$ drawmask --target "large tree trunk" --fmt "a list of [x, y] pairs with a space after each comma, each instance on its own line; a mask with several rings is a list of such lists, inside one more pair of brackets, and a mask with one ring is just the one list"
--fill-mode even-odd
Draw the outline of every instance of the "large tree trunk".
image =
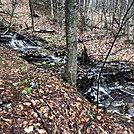
[[66, 23], [65, 21], [66, 29], [66, 43], [67, 49], [66, 47], [67, 53], [67, 60], [64, 76], [65, 80], [66, 80], [72, 85], [76, 85], [77, 71], [77, 51], [76, 34], [76, 0], [66, 0], [65, 5], [65, 17]]

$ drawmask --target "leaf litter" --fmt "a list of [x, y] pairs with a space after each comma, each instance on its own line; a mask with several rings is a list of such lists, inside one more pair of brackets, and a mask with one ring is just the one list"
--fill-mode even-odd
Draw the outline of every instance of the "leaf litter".
[[[91, 110], [90, 103], [74, 88], [69, 85], [69, 84], [62, 81], [53, 74], [44, 70], [39, 69], [34, 65], [29, 63], [22, 59], [18, 58], [18, 53], [6, 47], [0, 46], [0, 133], [6, 134], [11, 133], [28, 133], [32, 134], [59, 133], [68, 134], [83, 133], [106, 134], [110, 133], [123, 134], [129, 134], [134, 133], [134, 124], [132, 120], [128, 117], [122, 117], [118, 115], [110, 113], [111, 115], [106, 113], [101, 109], [97, 110], [95, 105]], [[100, 35], [105, 39], [100, 42], [100, 37], [92, 34], [91, 40], [87, 42], [85, 41], [84, 44], [86, 45], [89, 55], [91, 55], [95, 58], [102, 58], [109, 47], [109, 43], [111, 42], [111, 37], [109, 40], [104, 34]], [[126, 55], [124, 54], [130, 55], [126, 58], [133, 60], [133, 46], [129, 44], [128, 45], [130, 49], [126, 49], [124, 44], [120, 45], [121, 43], [118, 41], [115, 48], [113, 50], [111, 59], [125, 59]], [[21, 24], [24, 29], [26, 23], [30, 26], [31, 20], [28, 14], [30, 9], [26, 6], [20, 6], [16, 11], [23, 11], [26, 13], [21, 16], [21, 20], [17, 18], [17, 22]], [[60, 31], [58, 26], [54, 27], [48, 23], [43, 24], [45, 21], [44, 12], [43, 10], [39, 10], [40, 12], [42, 21], [40, 23], [35, 17], [35, 23], [39, 28], [43, 26], [44, 30], [48, 27], [52, 29], [56, 29], [59, 33], [64, 33], [64, 31]], [[30, 93], [23, 94], [21, 93], [25, 88], [29, 88], [25, 81], [27, 79], [31, 82], [36, 82], [38, 86], [33, 88]], [[63, 40], [56, 42], [57, 38], [52, 43], [65, 45], [65, 40]], [[87, 40], [89, 35], [86, 32], [86, 35], [81, 35], [81, 40]], [[43, 37], [49, 36], [49, 34], [42, 34], [38, 33], [38, 36]], [[79, 46], [81, 45], [79, 42]]]
[[[64, 82], [59, 79], [55, 75], [50, 73], [43, 70], [38, 70], [35, 65], [27, 63], [25, 60], [18, 60], [16, 52], [8, 48], [4, 47], [0, 47], [0, 52], [1, 50], [0, 56], [3, 60], [2, 61], [0, 75], [0, 97], [1, 101], [0, 108], [0, 133], [9, 133], [12, 131], [15, 133], [50, 133], [78, 133], [93, 133], [91, 132], [98, 133], [107, 133], [112, 132], [120, 133], [129, 132], [127, 133], [133, 132], [133, 123], [129, 123], [125, 125], [120, 121], [119, 117], [115, 117], [112, 115], [108, 116], [102, 112], [104, 111], [100, 109], [97, 115], [97, 111], [96, 107], [90, 108], [89, 103], [85, 98], [78, 93], [76, 89], [71, 87], [69, 84]], [[35, 82], [39, 85], [32, 89], [30, 93], [26, 94], [22, 94], [21, 92], [26, 86], [26, 78], [31, 82]], [[6, 63], [6, 69], [4, 68]]]

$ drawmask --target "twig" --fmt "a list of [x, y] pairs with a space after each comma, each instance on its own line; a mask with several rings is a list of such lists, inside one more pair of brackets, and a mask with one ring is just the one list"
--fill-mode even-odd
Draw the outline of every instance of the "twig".
[[52, 108], [51, 107], [48, 102], [48, 101], [43, 98], [40, 94], [38, 87], [37, 88], [38, 94], [40, 98], [44, 100], [44, 101], [52, 112], [54, 114], [56, 118], [59, 118]]
[[9, 31], [13, 24], [12, 24], [1, 34], [4, 35]]
[[37, 112], [38, 117], [40, 118], [42, 123], [45, 128], [45, 129], [48, 134], [52, 134], [50, 128], [49, 130], [48, 126], [42, 118], [41, 114], [40, 114], [35, 106], [29, 97], [28, 95], [27, 98], [29, 99], [29, 103], [30, 102], [33, 109], [36, 114]]
[[103, 69], [107, 60], [109, 56], [116, 41], [123, 27], [126, 23], [132, 16], [133, 15], [129, 16], [126, 20], [124, 19], [128, 16], [127, 15], [134, 3], [134, 2], [133, 0], [130, 6], [129, 6], [122, 20], [122, 22], [120, 27], [116, 35], [115, 36], [110, 48], [108, 52], [108, 54], [107, 54], [102, 66], [98, 76], [97, 83], [98, 83], [97, 86], [97, 108], [98, 110], [99, 98], [99, 94], [100, 80]]

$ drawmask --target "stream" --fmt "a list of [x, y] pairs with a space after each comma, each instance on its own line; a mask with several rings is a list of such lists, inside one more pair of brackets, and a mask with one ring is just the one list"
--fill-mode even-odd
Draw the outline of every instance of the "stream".
[[[121, 115], [127, 114], [134, 118], [134, 63], [114, 61], [111, 61], [106, 63], [101, 75], [100, 83], [99, 88], [99, 106], [102, 107], [111, 112], [115, 112]], [[16, 33], [7, 33], [9, 34], [5, 35], [0, 34], [0, 46], [4, 44], [4, 46], [10, 47], [18, 52], [19, 56], [23, 58], [29, 62], [34, 64], [38, 67], [39, 67], [43, 68], [46, 64], [47, 65], [51, 66], [52, 71], [56, 73], [56, 72], [60, 72], [61, 74], [64, 69], [64, 65], [66, 62], [66, 53], [64, 48], [48, 48], [48, 46], [45, 46], [46, 40], [42, 41], [38, 40], [34, 41], [33, 39], [23, 35]], [[91, 101], [96, 102], [97, 98], [97, 89], [98, 91], [97, 84], [97, 79], [103, 62], [99, 61], [94, 61], [96, 62], [92, 63], [86, 67], [79, 69], [78, 72], [77, 83], [78, 91], [82, 94], [91, 102]], [[79, 59], [78, 61], [78, 65], [80, 66]]]

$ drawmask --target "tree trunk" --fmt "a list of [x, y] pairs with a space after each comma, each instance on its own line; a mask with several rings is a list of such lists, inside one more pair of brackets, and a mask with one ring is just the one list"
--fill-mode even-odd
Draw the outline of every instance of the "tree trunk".
[[16, 6], [17, 3], [16, 0], [12, 0], [12, 7], [10, 20], [9, 25], [9, 29], [12, 24], [12, 20], [13, 20], [14, 13]]
[[133, 29], [131, 30], [133, 30], [132, 34], [133, 32], [133, 42], [134, 44], [134, 15], [132, 19]]
[[87, 5], [87, 0], [83, 0], [80, 4], [80, 9], [81, 23], [81, 29], [82, 31], [86, 30], [86, 26], [87, 12], [87, 7], [86, 3]]
[[54, 3], [53, 5], [53, 0], [50, 0], [51, 4], [51, 16], [53, 20], [54, 18], [54, 5], [53, 7]]
[[65, 69], [64, 78], [67, 81], [72, 85], [74, 86], [76, 85], [77, 71], [77, 51], [76, 34], [76, 0], [66, 0], [65, 5], [65, 17], [66, 33], [66, 43], [67, 57], [67, 61]]
[[33, 1], [34, 0], [29, 0], [29, 4], [31, 16], [32, 22], [32, 28], [34, 32], [34, 18], [33, 20], [34, 14]]
[[2, 5], [2, 1], [0, 0], [0, 5]]

